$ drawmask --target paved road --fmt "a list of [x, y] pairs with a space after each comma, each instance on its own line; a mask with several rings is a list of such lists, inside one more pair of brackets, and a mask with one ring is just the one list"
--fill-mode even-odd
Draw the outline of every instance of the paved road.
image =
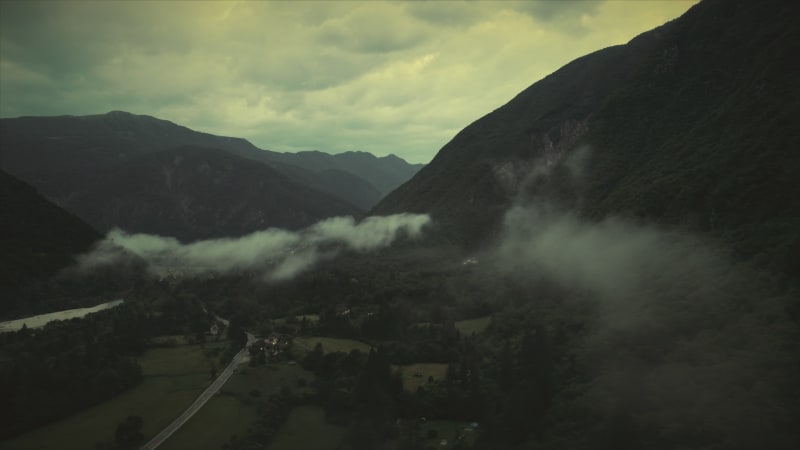
[[255, 336], [251, 333], [247, 333], [247, 344], [232, 360], [226, 368], [217, 378], [194, 402], [190, 407], [186, 410], [168, 426], [142, 447], [141, 450], [151, 450], [155, 449], [160, 445], [189, 420], [228, 380], [234, 372], [238, 365], [247, 360], [248, 354], [247, 348], [255, 340]]

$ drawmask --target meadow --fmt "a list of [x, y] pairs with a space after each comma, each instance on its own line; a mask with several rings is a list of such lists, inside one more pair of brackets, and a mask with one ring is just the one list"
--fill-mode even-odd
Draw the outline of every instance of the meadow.
[[268, 449], [273, 450], [295, 450], [299, 449], [310, 450], [335, 450], [346, 429], [326, 423], [323, 408], [315, 406], [299, 406], [292, 409], [286, 422], [280, 429]]
[[[100, 443], [113, 443], [116, 426], [131, 414], [143, 417], [143, 433], [146, 440], [154, 436], [190, 405], [210, 382], [212, 362], [218, 365], [217, 358], [210, 355], [230, 344], [225, 341], [206, 344], [205, 350], [198, 345], [178, 345], [174, 347], [149, 349], [138, 359], [143, 371], [143, 381], [132, 389], [110, 400], [0, 444], [0, 450], [34, 450], [47, 449], [82, 450], [91, 448]], [[176, 336], [175, 341], [181, 342], [182, 338]]]

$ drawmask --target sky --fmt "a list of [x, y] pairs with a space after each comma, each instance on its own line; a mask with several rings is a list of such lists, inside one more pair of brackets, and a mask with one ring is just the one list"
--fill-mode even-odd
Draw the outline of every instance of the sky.
[[394, 154], [414, 163], [426, 163], [461, 129], [510, 100], [517, 93], [576, 58], [599, 49], [623, 43], [686, 12], [697, 0], [643, 1], [600, 0], [582, 1], [401, 2], [289, 1], [268, 2], [138, 1], [4, 1], [0, 1], [0, 117], [31, 115], [86, 115], [118, 110], [154, 116], [209, 133], [247, 138], [259, 147], [277, 151], [319, 150], [334, 153], [359, 149], [379, 155]]

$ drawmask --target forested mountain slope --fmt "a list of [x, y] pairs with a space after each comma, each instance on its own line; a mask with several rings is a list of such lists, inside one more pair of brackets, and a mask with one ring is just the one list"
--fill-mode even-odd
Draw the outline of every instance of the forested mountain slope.
[[166, 120], [119, 111], [113, 111], [106, 114], [86, 116], [24, 117], [0, 120], [0, 138], [2, 145], [0, 152], [0, 167], [12, 174], [34, 185], [52, 200], [62, 204], [64, 199], [84, 189], [87, 180], [102, 172], [139, 156], [180, 146], [191, 146], [221, 149], [244, 158], [267, 165], [300, 183], [322, 192], [336, 196], [363, 209], [368, 209], [387, 193], [412, 176], [420, 168], [393, 156], [378, 158], [365, 152], [351, 152], [335, 155], [320, 152], [280, 153], [258, 148], [245, 139], [213, 135], [193, 130]]
[[126, 230], [176, 237], [185, 241], [228, 236], [238, 236], [271, 227], [294, 229], [305, 227], [327, 217], [343, 215], [360, 215], [360, 210], [341, 199], [312, 189], [267, 166], [250, 161], [217, 149], [185, 146], [142, 156], [111, 170], [100, 178], [94, 186], [69, 200], [71, 209], [103, 233], [116, 226]]
[[[0, 291], [10, 295], [15, 288], [38, 282], [51, 276], [61, 269], [70, 265], [76, 255], [88, 250], [92, 244], [101, 238], [97, 232], [73, 215], [63, 210], [43, 197], [34, 188], [0, 170], [0, 202], [3, 218], [0, 222], [0, 284]], [[9, 309], [16, 298], [7, 298], [4, 294], [0, 314]]]
[[[800, 172], [800, 135], [793, 123], [800, 115], [800, 90], [793, 67], [800, 50], [800, 9], [795, 2], [772, 1], [758, 2], [707, 0], [690, 9], [684, 16], [637, 37], [625, 45], [603, 49], [574, 61], [517, 95], [514, 99], [465, 128], [443, 147], [433, 161], [407, 183], [385, 198], [372, 212], [382, 214], [403, 211], [431, 213], [462, 242], [472, 246], [492, 238], [509, 206], [531, 195], [561, 201], [570, 197], [582, 215], [598, 218], [613, 214], [682, 227], [720, 237], [746, 257], [755, 257], [769, 266], [798, 273], [800, 214], [800, 179], [795, 175]], [[570, 164], [581, 161], [580, 183], [542, 186], [528, 183], [533, 170]]]

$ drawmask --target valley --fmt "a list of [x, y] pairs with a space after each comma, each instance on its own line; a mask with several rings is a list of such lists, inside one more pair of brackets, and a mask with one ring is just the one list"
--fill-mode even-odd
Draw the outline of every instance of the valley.
[[[800, 116], [800, 88], [793, 69], [800, 45], [800, 3], [784, 1], [700, 0], [675, 6], [677, 2], [365, 2], [361, 3], [207, 2], [190, 11], [181, 2], [109, 2], [104, 4], [3, 2], [0, 32], [0, 368], [0, 450], [635, 450], [795, 450], [800, 443], [800, 216], [800, 138], [792, 120]], [[109, 38], [86, 41], [87, 29]], [[637, 20], [652, 29], [631, 34]], [[86, 63], [78, 72], [65, 69], [75, 61]]]

